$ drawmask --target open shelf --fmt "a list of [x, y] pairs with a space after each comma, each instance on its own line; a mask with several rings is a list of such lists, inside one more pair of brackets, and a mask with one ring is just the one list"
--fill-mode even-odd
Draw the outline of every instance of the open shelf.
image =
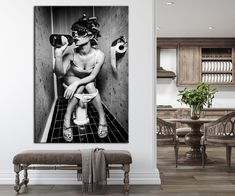
[[233, 48], [201, 48], [201, 80], [202, 82], [206, 82], [215, 85], [221, 85], [234, 84], [233, 75], [234, 69], [232, 51], [233, 53]]
[[202, 48], [202, 58], [217, 59], [232, 59], [232, 48]]
[[203, 71], [200, 73], [205, 74], [232, 74], [232, 71]]
[[232, 57], [202, 57], [201, 59], [205, 61], [205, 60], [208, 61], [232, 61]]

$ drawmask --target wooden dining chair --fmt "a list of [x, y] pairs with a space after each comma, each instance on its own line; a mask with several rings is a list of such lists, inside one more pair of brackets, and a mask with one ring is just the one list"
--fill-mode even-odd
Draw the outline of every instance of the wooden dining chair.
[[206, 145], [221, 145], [226, 147], [226, 159], [228, 168], [232, 167], [231, 166], [231, 151], [233, 146], [234, 148], [235, 144], [235, 112], [232, 112], [222, 117], [215, 121], [208, 123], [207, 122], [204, 126], [204, 134], [201, 139], [202, 160], [202, 166], [205, 167], [206, 157]]
[[168, 144], [174, 145], [175, 155], [175, 160], [176, 168], [178, 165], [178, 157], [179, 141], [178, 137], [176, 134], [176, 124], [171, 122], [167, 122], [159, 118], [157, 118], [157, 145], [161, 146], [164, 145], [170, 145]]

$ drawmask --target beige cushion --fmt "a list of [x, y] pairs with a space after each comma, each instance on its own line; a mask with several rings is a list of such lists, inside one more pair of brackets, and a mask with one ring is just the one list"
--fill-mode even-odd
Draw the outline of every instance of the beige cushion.
[[[25, 151], [16, 155], [13, 159], [13, 163], [16, 164], [70, 164], [81, 165], [82, 161], [81, 151], [79, 150], [28, 150], [30, 151]], [[107, 165], [108, 164], [128, 164], [132, 163], [132, 160], [131, 155], [128, 151], [120, 150], [104, 150], [105, 157]]]
[[182, 128], [177, 128], [176, 131], [177, 136], [182, 137], [183, 137], [192, 130], [190, 129], [192, 128], [186, 127]]

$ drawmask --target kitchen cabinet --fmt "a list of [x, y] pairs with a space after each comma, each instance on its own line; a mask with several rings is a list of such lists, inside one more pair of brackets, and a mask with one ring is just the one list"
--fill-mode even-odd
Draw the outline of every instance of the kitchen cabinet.
[[190, 85], [200, 81], [200, 48], [196, 46], [179, 46], [179, 63], [177, 69], [177, 76], [178, 74], [177, 83], [179, 85]]
[[183, 86], [194, 85], [198, 82], [206, 82], [212, 85], [221, 86], [230, 86], [235, 85], [235, 38], [159, 38], [157, 42], [158, 48], [177, 48], [177, 79], [177, 86]]

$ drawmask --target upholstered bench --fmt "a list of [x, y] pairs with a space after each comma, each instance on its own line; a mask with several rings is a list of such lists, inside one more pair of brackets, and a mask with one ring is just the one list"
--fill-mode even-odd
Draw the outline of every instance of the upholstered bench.
[[[19, 193], [21, 186], [25, 184], [26, 188], [29, 181], [28, 174], [28, 170], [54, 170], [58, 169], [63, 170], [81, 170], [82, 166], [82, 158], [80, 150], [32, 150], [28, 151], [25, 151], [16, 155], [13, 160], [15, 174], [15, 184], [14, 188], [17, 193]], [[127, 194], [129, 191], [129, 177], [130, 165], [132, 162], [131, 154], [127, 151], [121, 150], [104, 150], [104, 152], [107, 169], [111, 170], [114, 169], [120, 169], [124, 171], [124, 189]], [[24, 178], [20, 183], [20, 178], [19, 173], [24, 169]], [[113, 167], [112, 164], [116, 164]]]

